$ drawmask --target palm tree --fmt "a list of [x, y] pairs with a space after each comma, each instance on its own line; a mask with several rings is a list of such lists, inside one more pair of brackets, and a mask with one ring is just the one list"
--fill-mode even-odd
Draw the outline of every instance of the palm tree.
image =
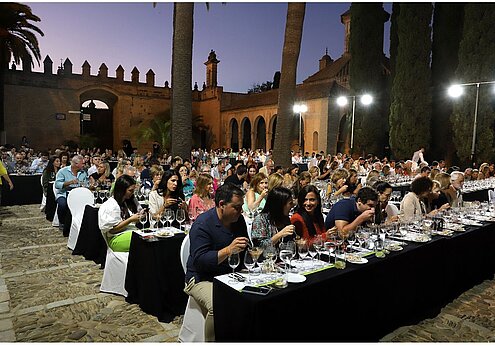
[[15, 64], [20, 64], [20, 60], [26, 63], [29, 61], [33, 64], [33, 60], [40, 62], [41, 56], [37, 38], [35, 32], [44, 37], [44, 33], [29, 21], [39, 22], [40, 18], [33, 14], [29, 6], [17, 3], [0, 3], [0, 142], [5, 141], [4, 102], [4, 94], [5, 72], [8, 68], [8, 65], [13, 57]]
[[171, 151], [174, 156], [178, 155], [184, 158], [190, 158], [192, 146], [192, 55], [193, 33], [193, 23], [194, 3], [190, 2], [176, 2], [174, 5], [174, 26], [172, 56], [172, 108], [171, 122], [173, 130], [171, 137]]
[[299, 56], [302, 37], [302, 33], [305, 13], [305, 3], [288, 3], [286, 26], [282, 58], [281, 74], [278, 99], [277, 122], [273, 152], [273, 158], [275, 163], [284, 167], [289, 167], [291, 163], [291, 156], [289, 150], [292, 140], [297, 138], [296, 127], [297, 122], [292, 119], [294, 118], [292, 109], [295, 101], [297, 64]]

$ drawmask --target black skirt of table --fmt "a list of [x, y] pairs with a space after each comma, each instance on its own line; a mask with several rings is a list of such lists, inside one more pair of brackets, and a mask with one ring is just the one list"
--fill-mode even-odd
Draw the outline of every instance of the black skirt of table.
[[143, 311], [156, 317], [161, 322], [170, 323], [175, 317], [184, 313], [188, 297], [183, 291], [185, 284], [185, 278], [180, 259], [180, 248], [185, 234], [180, 234], [153, 242], [143, 240], [137, 233], [133, 233], [130, 248], [126, 276], [125, 288], [128, 292], [126, 302], [138, 304]]
[[87, 260], [91, 260], [100, 265], [104, 269], [106, 257], [107, 246], [102, 234], [98, 226], [98, 208], [87, 205], [85, 209], [76, 245], [72, 253], [74, 255], [82, 255]]
[[463, 196], [463, 200], [466, 201], [488, 201], [488, 189], [482, 189], [484, 190], [472, 191], [474, 192], [464, 193]]
[[377, 341], [400, 326], [416, 324], [424, 319], [433, 317], [439, 313], [441, 308], [454, 299], [461, 293], [486, 279], [492, 279], [495, 271], [495, 223], [449, 237], [437, 237], [427, 244], [408, 244], [402, 252], [392, 253], [383, 259], [369, 258], [369, 263], [364, 265], [347, 264], [346, 270], [331, 269], [309, 275], [304, 283], [290, 284], [288, 288], [275, 291], [264, 297], [239, 292], [216, 280], [213, 288], [216, 341], [321, 341]]
[[43, 194], [41, 183], [41, 174], [29, 175], [21, 175], [11, 174], [9, 176], [14, 185], [14, 189], [10, 190], [9, 184], [4, 180], [1, 186], [2, 192], [1, 205], [4, 206], [20, 205], [39, 204], [41, 203]]

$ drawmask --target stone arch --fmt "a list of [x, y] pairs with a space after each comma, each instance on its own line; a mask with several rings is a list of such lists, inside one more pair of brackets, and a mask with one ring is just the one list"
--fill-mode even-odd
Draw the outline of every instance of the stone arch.
[[255, 119], [254, 123], [255, 133], [254, 139], [255, 137], [255, 145], [254, 149], [262, 149], [266, 152], [266, 123], [264, 118], [260, 115]]
[[230, 146], [235, 153], [239, 150], [239, 125], [237, 119], [233, 118], [230, 121], [229, 127], [230, 131]]
[[[117, 147], [114, 142], [114, 109], [119, 97], [110, 88], [97, 86], [99, 87], [88, 87], [80, 91], [79, 96], [79, 102], [80, 108], [83, 112], [80, 118], [80, 135], [87, 139], [88, 143], [93, 142], [93, 145], [103, 149]], [[93, 102], [90, 103], [88, 107], [82, 107], [84, 102], [97, 100], [106, 104], [109, 109], [100, 109], [95, 107]]]
[[241, 124], [241, 129], [240, 127], [241, 132], [241, 136], [242, 140], [241, 145], [242, 143], [242, 148], [251, 149], [252, 145], [251, 136], [252, 129], [251, 124], [251, 122], [248, 117], [246, 117], [242, 119]]
[[312, 151], [318, 151], [318, 140], [319, 135], [317, 131], [314, 131], [313, 134], [313, 140], [312, 138], [313, 143], [312, 147]]

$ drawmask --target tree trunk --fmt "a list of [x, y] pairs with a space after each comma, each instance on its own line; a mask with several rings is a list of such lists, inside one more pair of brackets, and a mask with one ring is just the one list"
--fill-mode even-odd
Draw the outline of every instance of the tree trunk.
[[288, 3], [286, 26], [282, 58], [281, 74], [278, 99], [277, 122], [273, 152], [273, 159], [276, 164], [285, 167], [290, 167], [291, 163], [290, 147], [293, 140], [297, 140], [298, 116], [293, 113], [293, 106], [295, 102], [297, 63], [299, 58], [305, 12], [305, 3]]
[[194, 3], [190, 2], [178, 2], [174, 4], [174, 27], [172, 57], [172, 95], [171, 118], [172, 129], [171, 134], [171, 151], [173, 156], [179, 156], [183, 158], [190, 158], [190, 154], [192, 146], [192, 56], [193, 34], [193, 21]]

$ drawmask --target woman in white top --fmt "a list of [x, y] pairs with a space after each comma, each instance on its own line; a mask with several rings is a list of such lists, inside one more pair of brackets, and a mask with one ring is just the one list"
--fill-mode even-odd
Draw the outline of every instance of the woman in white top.
[[139, 220], [141, 209], [134, 195], [136, 184], [134, 178], [126, 175], [122, 175], [116, 180], [114, 189], [113, 196], [103, 203], [100, 207], [98, 213], [98, 223], [101, 231], [106, 238], [109, 246], [114, 252], [128, 252], [129, 250], [132, 233], [129, 229], [131, 225]]
[[250, 183], [250, 187], [245, 195], [243, 207], [244, 212], [248, 213], [255, 210], [262, 210], [264, 207], [266, 201], [266, 197], [268, 193], [268, 179], [265, 174], [260, 172], [255, 175], [252, 179]]
[[401, 202], [400, 207], [400, 216], [407, 219], [412, 218], [416, 216], [431, 215], [435, 215], [441, 209], [436, 209], [427, 214], [426, 205], [422, 200], [428, 197], [432, 190], [433, 186], [433, 181], [428, 177], [420, 177], [413, 180], [411, 184], [411, 192], [406, 194]]

